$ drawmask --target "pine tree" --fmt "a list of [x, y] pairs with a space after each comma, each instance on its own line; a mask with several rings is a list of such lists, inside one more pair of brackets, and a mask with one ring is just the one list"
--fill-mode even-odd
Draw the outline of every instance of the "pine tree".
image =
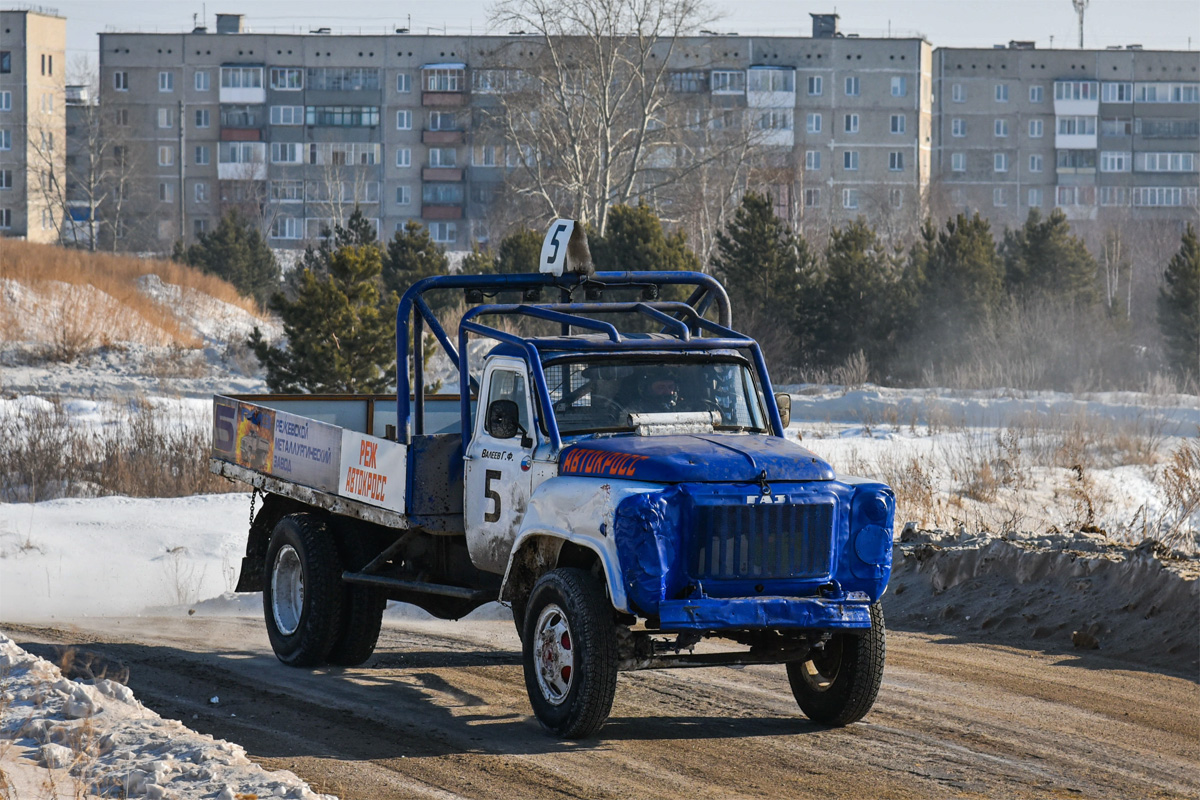
[[382, 266], [380, 249], [374, 244], [345, 246], [330, 254], [327, 274], [321, 275], [309, 269], [302, 270], [297, 298], [290, 300], [280, 293], [272, 299], [271, 308], [282, 318], [288, 349], [271, 348], [256, 327], [248, 342], [267, 372], [267, 385], [276, 392], [380, 393], [395, 383], [395, 315], [398, 299], [393, 292], [383, 292], [381, 277]]
[[280, 269], [271, 250], [259, 230], [237, 210], [232, 208], [220, 221], [216, 229], [209, 233], [199, 234], [197, 243], [186, 247], [178, 243], [173, 254], [173, 259], [215, 275], [231, 283], [242, 295], [254, 298], [259, 304], [265, 306], [271, 295], [279, 289]]
[[841, 228], [832, 230], [825, 254], [825, 279], [823, 287], [821, 315], [825, 364], [838, 365], [857, 352], [863, 351], [871, 364], [882, 365], [889, 353], [895, 321], [891, 312], [894, 298], [895, 268], [883, 243], [873, 229], [861, 217]]
[[337, 251], [346, 246], [378, 245], [376, 230], [357, 205], [344, 226], [339, 223], [335, 224], [333, 229], [322, 228], [319, 244], [315, 248], [309, 243], [297, 264], [286, 275], [284, 281], [284, 290], [289, 299], [295, 299], [298, 295], [305, 269], [320, 277], [327, 275], [332, 255]]
[[498, 246], [493, 271], [500, 274], [538, 273], [543, 236], [533, 230], [521, 229], [503, 238]]
[[802, 360], [809, 360], [818, 338], [816, 306], [819, 281], [816, 258], [804, 239], [796, 237], [788, 226], [774, 214], [772, 201], [763, 195], [748, 192], [725, 230], [718, 232], [712, 267], [727, 288], [733, 308], [735, 327], [757, 338], [768, 358], [775, 366], [792, 366]]
[[[398, 231], [388, 243], [383, 262], [383, 274], [384, 288], [401, 296], [414, 283], [427, 277], [449, 273], [449, 261], [443, 249], [433, 241], [427, 229], [418, 222], [409, 220], [402, 231]], [[434, 311], [452, 306], [460, 299], [460, 294], [442, 291], [424, 295]]]
[[621, 205], [610, 208], [606, 233], [603, 237], [591, 236], [589, 242], [597, 269], [617, 271], [648, 270], [659, 271], [699, 270], [700, 260], [687, 245], [683, 231], [667, 234], [659, 217], [644, 202], [634, 206]]
[[1098, 301], [1098, 266], [1085, 244], [1071, 233], [1069, 224], [1063, 212], [1056, 208], [1044, 220], [1036, 207], [1031, 209], [1023, 227], [1005, 233], [1002, 249], [1005, 269], [1005, 287], [1016, 299], [1025, 300], [1046, 297], [1087, 305]]
[[1200, 246], [1195, 228], [1189, 223], [1182, 237], [1180, 249], [1171, 258], [1164, 272], [1164, 284], [1160, 289], [1158, 300], [1158, 322], [1164, 338], [1168, 363], [1180, 375], [1194, 374], [1200, 377]]
[[490, 249], [484, 249], [475, 244], [471, 251], [465, 255], [460, 263], [459, 271], [463, 274], [468, 275], [491, 274], [495, 272], [495, 266], [496, 258]]

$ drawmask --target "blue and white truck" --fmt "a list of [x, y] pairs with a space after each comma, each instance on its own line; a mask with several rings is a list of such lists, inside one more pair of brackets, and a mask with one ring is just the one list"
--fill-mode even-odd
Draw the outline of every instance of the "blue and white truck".
[[[457, 619], [489, 601], [511, 605], [522, 647], [525, 682], [535, 717], [552, 734], [576, 739], [594, 733], [609, 715], [620, 670], [784, 663], [798, 707], [816, 723], [842, 725], [862, 719], [875, 701], [883, 670], [886, 635], [880, 602], [890, 574], [895, 500], [883, 483], [838, 475], [827, 462], [784, 436], [789, 398], [775, 395], [757, 342], [732, 329], [728, 294], [714, 277], [693, 271], [593, 272], [578, 225], [556, 219], [543, 247], [541, 273], [512, 275], [447, 275], [420, 280], [403, 295], [397, 314], [397, 394], [393, 396], [215, 396], [212, 471], [251, 486], [263, 499], [252, 519], [237, 590], [263, 592], [265, 623], [277, 658], [292, 666], [363, 664], [373, 653], [387, 599], [414, 603], [440, 619]], [[459, 396], [427, 396], [421, 344], [430, 333], [459, 370]], [[453, 341], [426, 301], [431, 292], [460, 292], [468, 305]], [[474, 339], [491, 342], [481, 364], [469, 364]], [[694, 649], [702, 639], [721, 639], [727, 647]], [[512, 332], [531, 322], [535, 333]]]

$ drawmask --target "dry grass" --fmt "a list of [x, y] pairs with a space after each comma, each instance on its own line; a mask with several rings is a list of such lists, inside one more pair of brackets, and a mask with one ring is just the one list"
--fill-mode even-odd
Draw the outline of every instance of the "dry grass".
[[[257, 315], [261, 313], [253, 300], [241, 297], [231, 284], [193, 268], [168, 261], [145, 259], [122, 255], [96, 253], [13, 240], [4, 240], [0, 269], [0, 279], [11, 280], [38, 294], [38, 303], [43, 306], [44, 321], [52, 330], [47, 356], [57, 360], [68, 360], [98, 346], [110, 346], [123, 339], [192, 348], [201, 344], [194, 334], [183, 327], [170, 308], [142, 292], [137, 281], [145, 275], [157, 275], [163, 282], [197, 291]], [[0, 310], [0, 331], [8, 340], [15, 339], [24, 322], [7, 302]]]

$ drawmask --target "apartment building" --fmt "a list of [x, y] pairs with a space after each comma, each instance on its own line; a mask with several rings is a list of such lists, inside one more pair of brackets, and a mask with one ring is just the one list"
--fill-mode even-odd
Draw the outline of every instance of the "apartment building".
[[997, 227], [1022, 223], [1031, 208], [1060, 208], [1075, 221], [1115, 219], [1179, 220], [1196, 218], [1200, 157], [1200, 54], [1183, 51], [1146, 51], [1135, 45], [1098, 50], [1038, 50], [1029, 42], [1014, 42], [991, 49], [938, 48], [934, 54], [935, 180], [930, 202], [941, 209], [979, 211]]
[[[103, 117], [123, 143], [116, 155], [145, 178], [124, 225], [131, 248], [152, 249], [209, 229], [230, 204], [261, 210], [272, 247], [300, 247], [358, 204], [386, 238], [412, 218], [426, 224], [436, 240], [451, 249], [465, 249], [488, 236], [486, 220], [501, 194], [504, 177], [522, 158], [480, 128], [481, 115], [539, 55], [541, 42], [530, 36], [260, 34], [248, 32], [239, 15], [218, 15], [215, 33], [200, 27], [189, 33], [105, 33], [100, 36], [100, 101]], [[816, 15], [813, 37], [696, 36], [671, 42], [669, 83], [702, 128], [742, 123], [753, 129], [764, 157], [752, 180], [775, 193], [781, 211], [796, 220], [819, 217], [836, 222], [887, 209], [916, 213], [932, 176], [932, 48], [922, 39], [862, 39], [836, 34], [836, 15]]]
[[0, 10], [0, 236], [20, 237], [39, 242], [57, 242], [61, 221], [55, 210], [61, 205], [54, 200], [61, 193], [65, 178], [65, 58], [66, 20], [47, 10], [28, 9], [24, 10]]

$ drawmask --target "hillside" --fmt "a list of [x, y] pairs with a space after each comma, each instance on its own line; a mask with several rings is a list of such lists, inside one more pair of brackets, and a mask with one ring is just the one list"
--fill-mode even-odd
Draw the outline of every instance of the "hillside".
[[5, 239], [0, 255], [0, 387], [5, 394], [50, 393], [89, 397], [108, 397], [142, 391], [200, 397], [215, 391], [251, 391], [261, 388], [256, 362], [243, 345], [246, 337], [256, 324], [271, 337], [278, 335], [277, 326], [253, 301], [239, 296], [231, 284], [174, 262], [111, 254], [100, 254]]

